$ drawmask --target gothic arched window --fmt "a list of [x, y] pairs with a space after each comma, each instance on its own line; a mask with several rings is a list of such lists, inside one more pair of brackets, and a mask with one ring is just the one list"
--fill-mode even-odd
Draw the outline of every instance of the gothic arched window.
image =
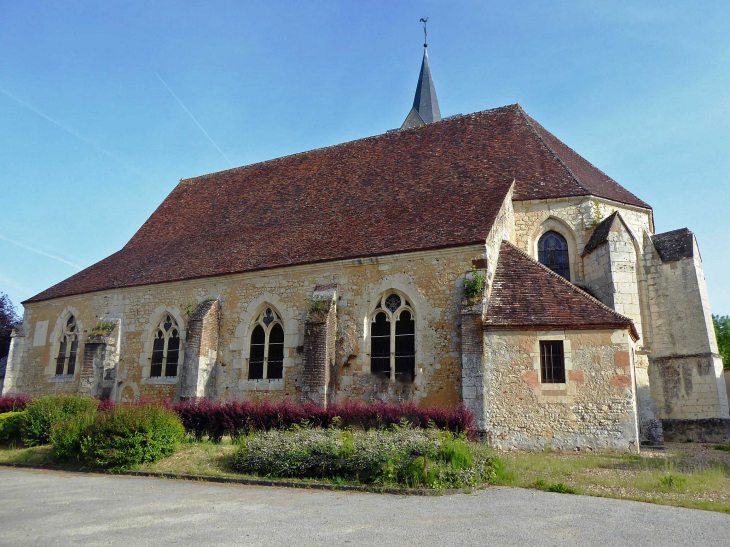
[[570, 281], [570, 270], [568, 246], [566, 239], [561, 235], [554, 231], [548, 231], [540, 237], [538, 244], [538, 258], [539, 262], [566, 279]]
[[178, 326], [174, 319], [167, 313], [160, 322], [154, 335], [152, 352], [150, 377], [160, 377], [164, 374], [165, 377], [176, 377], [178, 372], [178, 368], [180, 349], [180, 339]]
[[409, 302], [396, 293], [390, 293], [381, 297], [371, 318], [370, 346], [371, 373], [381, 377], [406, 382], [413, 381], [415, 374], [415, 323], [413, 310]]
[[72, 314], [68, 319], [60, 338], [60, 344], [56, 367], [56, 375], [74, 375], [78, 346], [78, 335], [75, 317]]
[[251, 336], [249, 359], [249, 379], [281, 379], [283, 375], [284, 347], [284, 331], [280, 315], [271, 308], [266, 308], [256, 319]]

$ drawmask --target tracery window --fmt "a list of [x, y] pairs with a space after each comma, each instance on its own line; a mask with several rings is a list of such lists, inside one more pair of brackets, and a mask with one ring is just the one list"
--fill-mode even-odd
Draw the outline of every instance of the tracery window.
[[264, 310], [256, 319], [251, 336], [249, 359], [249, 373], [248, 378], [253, 380], [264, 379], [281, 379], [283, 375], [284, 345], [284, 332], [281, 316], [270, 307]]
[[72, 314], [67, 321], [60, 339], [60, 343], [56, 366], [56, 375], [74, 375], [78, 346], [78, 337], [77, 326], [75, 317]]
[[413, 381], [415, 374], [415, 323], [413, 310], [411, 304], [397, 293], [390, 293], [381, 297], [371, 318], [370, 349], [371, 371], [375, 375], [392, 380], [407, 382]]
[[179, 328], [176, 322], [169, 314], [165, 314], [160, 322], [154, 335], [152, 352], [150, 377], [154, 378], [163, 376], [163, 370], [165, 377], [177, 377], [180, 351], [180, 341]]
[[538, 244], [538, 258], [539, 262], [566, 279], [570, 281], [570, 269], [568, 247], [566, 239], [560, 234], [554, 231], [548, 231], [540, 237]]

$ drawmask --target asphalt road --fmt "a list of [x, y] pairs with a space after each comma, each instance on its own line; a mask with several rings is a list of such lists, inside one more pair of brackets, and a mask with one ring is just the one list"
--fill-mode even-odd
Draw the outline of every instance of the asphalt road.
[[198, 483], [180, 481], [0, 468], [0, 545], [161, 545], [418, 545], [621, 545], [730, 546], [730, 515], [626, 501], [495, 487], [473, 494], [435, 497], [416, 497]]

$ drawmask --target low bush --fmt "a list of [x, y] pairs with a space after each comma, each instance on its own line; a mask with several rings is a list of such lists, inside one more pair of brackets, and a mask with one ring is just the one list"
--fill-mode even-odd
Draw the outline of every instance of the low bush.
[[0, 443], [16, 442], [20, 440], [20, 431], [25, 412], [6, 412], [1, 414], [0, 415]]
[[67, 395], [51, 395], [34, 399], [26, 405], [23, 422], [21, 426], [21, 439], [29, 447], [50, 443], [51, 429], [55, 422], [81, 414], [95, 411], [99, 403], [95, 398]]
[[391, 430], [375, 429], [360, 431], [296, 427], [290, 430], [271, 430], [242, 437], [232, 460], [232, 467], [241, 472], [269, 477], [320, 478], [356, 480], [365, 484], [439, 488], [472, 486], [490, 481], [493, 476], [492, 456], [486, 447], [444, 431], [397, 426]]
[[348, 403], [331, 405], [324, 409], [313, 403], [295, 404], [289, 400], [275, 404], [266, 400], [255, 402], [232, 400], [223, 403], [202, 399], [193, 399], [174, 404], [171, 408], [179, 415], [187, 432], [199, 440], [206, 436], [217, 443], [225, 435], [235, 437], [253, 432], [289, 428], [296, 425], [327, 428], [336, 425], [343, 427], [349, 426], [367, 430], [374, 428], [386, 428], [400, 423], [405, 419], [412, 427], [425, 428], [433, 426], [459, 434], [464, 433], [471, 437], [475, 432], [474, 416], [464, 405], [423, 407], [411, 402], [397, 405], [383, 403], [367, 404], [356, 401]]
[[28, 396], [23, 394], [19, 394], [15, 395], [10, 395], [0, 396], [0, 415], [9, 412], [18, 412], [24, 410], [27, 404], [32, 399]]
[[53, 451], [55, 459], [59, 461], [76, 463], [81, 460], [81, 445], [83, 437], [88, 435], [96, 420], [96, 411], [88, 411], [58, 420], [51, 427], [50, 441], [53, 446]]
[[75, 446], [77, 431], [79, 440], [79, 459], [97, 467], [105, 467], [115, 469], [125, 469], [135, 465], [147, 462], [154, 462], [173, 453], [178, 443], [182, 441], [185, 431], [179, 418], [175, 413], [160, 406], [151, 405], [139, 406], [118, 405], [103, 412], [97, 412], [93, 422], [87, 426], [80, 420], [78, 425], [70, 423], [59, 432], [59, 439], [63, 439], [67, 446], [71, 448]]

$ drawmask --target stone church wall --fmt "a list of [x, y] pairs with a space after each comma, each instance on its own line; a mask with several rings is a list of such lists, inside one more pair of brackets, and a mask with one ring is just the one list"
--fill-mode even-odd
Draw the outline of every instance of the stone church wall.
[[[658, 407], [652, 396], [649, 375], [649, 356], [651, 351], [652, 317], [649, 313], [649, 292], [645, 261], [646, 250], [645, 238], [654, 233], [653, 212], [603, 199], [589, 197], [515, 202], [516, 244], [537, 259], [537, 243], [541, 235], [548, 230], [556, 230], [568, 240], [571, 265], [571, 280], [575, 283], [588, 287], [600, 300], [612, 307], [619, 305], [618, 312], [624, 313], [633, 319], [640, 337], [635, 350], [637, 396], [642, 420], [642, 441], [651, 444], [661, 443], [661, 427], [657, 426]], [[587, 256], [581, 257], [595, 226], [617, 210], [626, 226], [610, 235], [611, 245], [602, 245]], [[613, 247], [614, 264], [610, 255]]]
[[[488, 331], [484, 333], [484, 390], [487, 394], [483, 416], [478, 416], [479, 425], [492, 445], [501, 449], [549, 449], [572, 450], [579, 448], [614, 449], [625, 451], [637, 451], [639, 447], [631, 350], [633, 345], [627, 330], [598, 330], [594, 331], [564, 331], [542, 332], [516, 331]], [[566, 379], [565, 384], [541, 384], [539, 340], [564, 340]]]
[[730, 435], [730, 421], [728, 417], [728, 401], [724, 383], [722, 362], [718, 352], [700, 254], [694, 236], [692, 236], [692, 255], [663, 263], [654, 247], [647, 245], [648, 273], [653, 331], [649, 370], [652, 395], [659, 409], [667, 440], [686, 440], [722, 442]]
[[[212, 299], [220, 301], [220, 327], [217, 353], [206, 348], [204, 357], [215, 355], [213, 375], [218, 399], [267, 397], [273, 400], [300, 397], [303, 378], [303, 347], [308, 303], [317, 285], [337, 284], [336, 367], [334, 386], [337, 398], [380, 399], [394, 401], [411, 399], [431, 403], [456, 403], [461, 397], [460, 312], [464, 278], [475, 260], [484, 259], [485, 247], [478, 245], [466, 247], [278, 269], [270, 271], [120, 289], [27, 304], [20, 336], [14, 341], [13, 366], [9, 366], [8, 391], [21, 391], [29, 394], [78, 392], [84, 341], [92, 329], [103, 320], [119, 319], [120, 325], [119, 358], [114, 392], [118, 398], [139, 397], [152, 400], [170, 399], [180, 395], [182, 373], [175, 378], [149, 378], [153, 334], [163, 315], [169, 313], [179, 327], [183, 352], [189, 346], [186, 337], [191, 316], [200, 303]], [[392, 289], [407, 297], [416, 315], [416, 380], [401, 384], [378, 380], [369, 373], [369, 318], [381, 294]], [[248, 380], [249, 339], [253, 321], [268, 305], [281, 316], [285, 333], [284, 375], [282, 380]], [[75, 374], [71, 377], [55, 377], [55, 367], [61, 323], [71, 312], [76, 317], [81, 335]]]

